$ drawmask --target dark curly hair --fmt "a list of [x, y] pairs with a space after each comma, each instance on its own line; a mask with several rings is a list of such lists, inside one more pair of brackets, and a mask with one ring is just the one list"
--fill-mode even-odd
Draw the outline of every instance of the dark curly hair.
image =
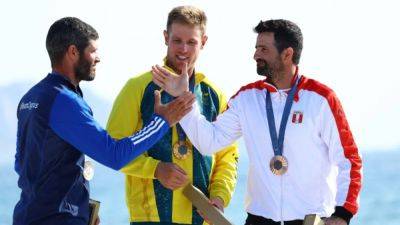
[[60, 63], [68, 49], [69, 45], [75, 45], [81, 54], [88, 45], [90, 40], [97, 40], [99, 36], [96, 30], [90, 25], [84, 22], [77, 18], [73, 17], [65, 17], [60, 19], [53, 23], [49, 29], [46, 40], [46, 48], [48, 52], [50, 59], [52, 67]]
[[291, 47], [294, 51], [293, 55], [292, 60], [295, 65], [299, 64], [300, 59], [303, 46], [303, 38], [302, 33], [299, 27], [294, 23], [290, 21], [282, 19], [275, 20], [260, 21], [258, 25], [254, 28], [254, 32], [258, 33], [269, 32], [274, 33], [275, 45], [280, 54], [284, 49]]

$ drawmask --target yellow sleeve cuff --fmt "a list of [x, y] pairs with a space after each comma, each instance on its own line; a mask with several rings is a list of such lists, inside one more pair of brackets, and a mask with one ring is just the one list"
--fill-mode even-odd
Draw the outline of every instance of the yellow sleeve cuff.
[[211, 191], [210, 194], [210, 198], [215, 198], [217, 197], [221, 199], [222, 201], [223, 199], [224, 207], [225, 208], [227, 207], [229, 203], [231, 198], [230, 194], [229, 194], [225, 192], [216, 190], [217, 191]]

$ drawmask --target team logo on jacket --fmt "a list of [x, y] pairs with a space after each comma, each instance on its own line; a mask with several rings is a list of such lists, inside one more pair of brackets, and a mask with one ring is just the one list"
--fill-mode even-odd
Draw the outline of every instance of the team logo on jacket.
[[299, 111], [294, 111], [292, 115], [292, 123], [298, 124], [302, 123], [303, 119], [303, 112]]
[[21, 103], [19, 107], [19, 110], [26, 110], [26, 109], [28, 110], [37, 109], [39, 105], [39, 103], [29, 101], [29, 102], [26, 103], [22, 102]]

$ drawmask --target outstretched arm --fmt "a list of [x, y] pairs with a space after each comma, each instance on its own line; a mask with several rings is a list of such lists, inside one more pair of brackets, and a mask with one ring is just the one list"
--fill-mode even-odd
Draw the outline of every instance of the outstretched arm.
[[[193, 110], [186, 115], [180, 122], [181, 125], [191, 141], [198, 150], [203, 154], [210, 155], [231, 144], [241, 136], [241, 131], [238, 110], [234, 107], [234, 103], [230, 102], [229, 109], [218, 116], [215, 122], [211, 123], [205, 119], [203, 115], [201, 115], [199, 108], [196, 103], [193, 106]], [[152, 67], [153, 82], [154, 82], [170, 94], [174, 96], [178, 96], [188, 90], [188, 80], [187, 65], [185, 65], [180, 76], [164, 68], [157, 65]]]
[[217, 117], [216, 121], [212, 122], [207, 121], [204, 116], [200, 113], [199, 106], [195, 103], [192, 110], [185, 116], [181, 119], [180, 123], [185, 132], [193, 144], [201, 153], [206, 155], [210, 155], [229, 145], [230, 145], [242, 135], [242, 132], [239, 117], [237, 110], [233, 105], [231, 101], [228, 109]]
[[162, 105], [160, 102], [159, 94], [156, 94], [155, 109], [156, 114], [152, 117], [151, 121], [138, 132], [131, 136], [117, 141], [112, 138], [94, 119], [90, 113], [90, 109], [84, 101], [77, 96], [72, 96], [62, 93], [57, 96], [52, 107], [49, 124], [52, 130], [60, 137], [80, 151], [101, 163], [116, 170], [121, 168], [148, 149], [160, 139], [168, 130], [170, 125], [174, 124], [191, 109], [191, 105], [194, 101], [194, 96], [190, 94], [185, 94], [166, 105]]

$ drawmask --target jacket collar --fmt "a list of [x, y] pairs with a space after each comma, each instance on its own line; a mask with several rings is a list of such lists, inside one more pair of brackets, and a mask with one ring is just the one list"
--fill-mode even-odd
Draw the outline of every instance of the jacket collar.
[[51, 80], [55, 82], [60, 83], [63, 85], [64, 85], [69, 89], [76, 93], [82, 97], [83, 97], [83, 93], [79, 85], [76, 88], [67, 77], [61, 74], [54, 72], [50, 72], [47, 77]]
[[[291, 82], [291, 86], [292, 86], [296, 83], [297, 79], [299, 80], [297, 84], [297, 89], [294, 97], [294, 101], [297, 102], [299, 99], [299, 91], [301, 88], [304, 80], [304, 76], [300, 75], [299, 74], [299, 69], [297, 65], [296, 67], [295, 74], [292, 78]], [[266, 90], [267, 89], [270, 93], [278, 92], [278, 89], [272, 84], [267, 81], [267, 79], [265, 79], [262, 84]], [[285, 92], [287, 92], [291, 89], [289, 89]]]

